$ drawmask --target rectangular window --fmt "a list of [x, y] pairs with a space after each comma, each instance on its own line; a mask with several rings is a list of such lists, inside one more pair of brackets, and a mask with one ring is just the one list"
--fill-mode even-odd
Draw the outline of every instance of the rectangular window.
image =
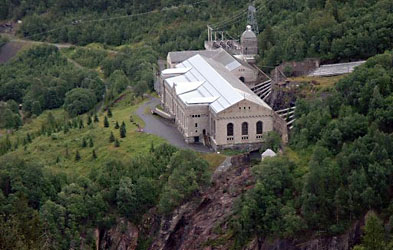
[[197, 128], [198, 127], [198, 123], [195, 123], [195, 127]]

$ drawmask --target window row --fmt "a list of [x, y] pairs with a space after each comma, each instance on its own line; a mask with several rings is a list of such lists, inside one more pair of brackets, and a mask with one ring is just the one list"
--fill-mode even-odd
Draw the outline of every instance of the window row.
[[[247, 122], [243, 122], [241, 126], [241, 133], [243, 136], [249, 134], [249, 126]], [[234, 124], [232, 123], [228, 123], [227, 126], [227, 136], [234, 136]], [[263, 123], [262, 121], [258, 121], [256, 124], [256, 134], [260, 134], [259, 135], [263, 133]]]
[[196, 117], [200, 118], [202, 116], [200, 115], [192, 115], [192, 118], [198, 118]]

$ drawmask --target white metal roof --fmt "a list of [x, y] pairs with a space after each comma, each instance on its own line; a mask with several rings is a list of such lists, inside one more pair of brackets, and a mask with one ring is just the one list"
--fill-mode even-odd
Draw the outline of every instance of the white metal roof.
[[[188, 82], [192, 85], [187, 91], [178, 94], [179, 98], [186, 104], [209, 104], [212, 109], [217, 113], [218, 113], [239, 102], [246, 99], [269, 109], [272, 109], [257, 96], [246, 86], [221, 64], [211, 59], [205, 58], [198, 54], [181, 63], [176, 66], [178, 68], [189, 68], [190, 70], [181, 75], [165, 79], [168, 85], [172, 87], [174, 86], [183, 85]], [[196, 82], [204, 82], [198, 87], [196, 87]]]
[[166, 69], [161, 72], [163, 76], [164, 75], [179, 74], [183, 74], [190, 70], [190, 68], [168, 68], [170, 69]]
[[197, 82], [177, 82], [175, 87], [176, 93], [176, 94], [180, 95], [191, 91], [195, 90], [203, 84], [203, 82], [199, 81], [195, 81]]
[[220, 97], [194, 97], [196, 98], [192, 98], [186, 102], [189, 104], [209, 104], [217, 100]]

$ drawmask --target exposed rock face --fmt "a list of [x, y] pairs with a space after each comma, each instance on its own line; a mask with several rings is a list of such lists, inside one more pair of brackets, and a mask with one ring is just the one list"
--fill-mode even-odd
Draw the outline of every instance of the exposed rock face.
[[[124, 250], [132, 250], [136, 249], [139, 233], [138, 228], [130, 222], [124, 219], [120, 219], [116, 225], [109, 230], [104, 232], [103, 237], [98, 237], [100, 242], [99, 247], [99, 249]], [[96, 233], [97, 237], [99, 234], [97, 231]]]
[[[254, 181], [250, 169], [250, 160], [248, 155], [229, 158], [218, 167], [212, 178], [212, 186], [206, 190], [192, 201], [185, 204], [179, 208], [171, 215], [166, 218], [162, 218], [161, 223], [157, 217], [154, 222], [155, 226], [150, 229], [150, 235], [154, 240], [149, 250], [192, 250], [196, 249], [211, 250], [215, 249], [219, 250], [230, 249], [233, 242], [223, 239], [223, 235], [229, 230], [228, 220], [233, 213], [234, 203], [237, 198], [244, 192], [253, 187]], [[264, 237], [256, 238], [247, 246], [242, 249], [247, 250], [350, 250], [354, 245], [359, 244], [361, 236], [361, 227], [365, 222], [357, 222], [347, 233], [339, 236], [319, 238], [307, 241], [280, 239], [272, 241], [264, 239]]]
[[[219, 231], [225, 232], [228, 228], [226, 221], [233, 211], [233, 206], [235, 199], [253, 185], [250, 169], [249, 161], [249, 155], [233, 157], [231, 160], [226, 160], [217, 170], [213, 175], [211, 187], [201, 194], [198, 202], [193, 201], [185, 204], [178, 209], [169, 217], [162, 220], [159, 232], [150, 248], [151, 249], [160, 249], [164, 250], [175, 249], [211, 249], [208, 242], [214, 241], [220, 237]], [[215, 249], [227, 249], [227, 247], [223, 246]]]

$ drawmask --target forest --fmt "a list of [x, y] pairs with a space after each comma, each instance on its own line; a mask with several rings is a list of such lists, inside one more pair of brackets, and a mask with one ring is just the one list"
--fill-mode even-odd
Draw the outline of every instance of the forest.
[[[93, 248], [96, 242], [90, 236], [95, 228], [102, 230], [108, 229], [115, 224], [117, 216], [122, 216], [137, 224], [141, 222], [141, 217], [148, 209], [157, 206], [159, 212], [164, 215], [183, 202], [190, 198], [191, 194], [207, 184], [210, 175], [207, 162], [190, 151], [180, 151], [170, 145], [164, 144], [156, 147], [152, 146], [149, 152], [126, 163], [113, 160], [109, 161], [100, 168], [95, 168], [85, 176], [72, 178], [62, 173], [55, 173], [46, 169], [41, 165], [29, 162], [13, 157], [2, 157], [0, 163], [0, 249], [64, 249], [77, 248], [82, 244], [88, 248]], [[81, 241], [81, 233], [89, 236]], [[194, 185], [187, 185], [187, 189], [182, 188], [187, 182]]]
[[[149, 45], [163, 57], [171, 50], [199, 49], [203, 48], [203, 41], [207, 38], [206, 23], [227, 31], [227, 35], [238, 39], [245, 28], [247, 1], [167, 1], [73, 1], [65, 0], [53, 2], [43, 1], [35, 2], [2, 0], [0, 20], [6, 18], [23, 19], [20, 35], [31, 39], [58, 42], [69, 42], [75, 44], [84, 45], [94, 42], [115, 46], [132, 43], [141, 43]], [[255, 2], [258, 24], [260, 31], [260, 66], [274, 66], [285, 60], [300, 60], [306, 57], [317, 57], [327, 61], [346, 61], [364, 59], [392, 48], [393, 40], [391, 29], [393, 22], [393, 3], [388, 0], [307, 0], [286, 0], [276, 1], [260, 0]], [[158, 9], [148, 15], [132, 16], [137, 13], [143, 13]]]
[[[341, 80], [337, 84], [328, 94], [312, 100], [300, 99], [297, 104], [296, 114], [297, 120], [291, 135], [290, 148], [302, 155], [307, 161], [296, 161], [287, 156], [263, 161], [263, 163], [253, 168], [253, 173], [257, 181], [255, 187], [246, 193], [239, 202], [236, 217], [233, 224], [238, 246], [243, 246], [250, 236], [261, 234], [267, 236], [288, 238], [305, 235], [311, 232], [322, 232], [326, 235], [335, 235], [345, 232], [352, 222], [371, 210], [378, 211], [389, 224], [390, 231], [393, 221], [393, 212], [391, 191], [393, 180], [393, 86], [393, 52], [387, 52], [369, 59], [366, 64], [356, 68], [355, 72]], [[369, 249], [385, 249], [383, 248], [365, 248]], [[389, 240], [393, 232], [387, 231], [390, 235]]]
[[[207, 36], [206, 23], [227, 30], [229, 35], [238, 38], [245, 27], [248, 1], [222, 0], [203, 1], [179, 0], [142, 1], [98, 0], [22, 1], [0, 0], [0, 20], [23, 20], [17, 35], [25, 39], [73, 44], [70, 48], [59, 49], [49, 45], [40, 45], [23, 50], [12, 60], [0, 66], [0, 132], [10, 131], [0, 139], [0, 249], [69, 249], [84, 246], [94, 249], [93, 231], [110, 229], [120, 216], [140, 226], [142, 216], [151, 209], [163, 218], [210, 184], [211, 171], [208, 161], [195, 152], [180, 150], [164, 143], [150, 144], [160, 139], [140, 136], [131, 130], [130, 114], [143, 95], [153, 90], [154, 72], [158, 70], [157, 59], [164, 58], [169, 51], [178, 50], [201, 49]], [[296, 122], [283, 156], [267, 160], [252, 167], [252, 173], [255, 183], [237, 202], [230, 224], [234, 249], [240, 249], [256, 236], [261, 235], [269, 239], [282, 238], [307, 238], [336, 235], [346, 232], [353, 222], [366, 215], [365, 234], [357, 250], [392, 249], [393, 208], [392, 201], [393, 165], [393, 2], [389, 0], [260, 0], [255, 2], [259, 27], [260, 67], [267, 70], [285, 61], [316, 57], [325, 62], [340, 62], [368, 59], [366, 63], [338, 82], [335, 87], [308, 99], [299, 99], [296, 104]], [[112, 103], [125, 96], [114, 112], [122, 121], [111, 118]], [[126, 151], [122, 120], [126, 121], [128, 132]], [[141, 238], [140, 249], [147, 249], [148, 242]], [[134, 150], [138, 145], [144, 143], [142, 151]], [[0, 47], [7, 41], [0, 37]]]

